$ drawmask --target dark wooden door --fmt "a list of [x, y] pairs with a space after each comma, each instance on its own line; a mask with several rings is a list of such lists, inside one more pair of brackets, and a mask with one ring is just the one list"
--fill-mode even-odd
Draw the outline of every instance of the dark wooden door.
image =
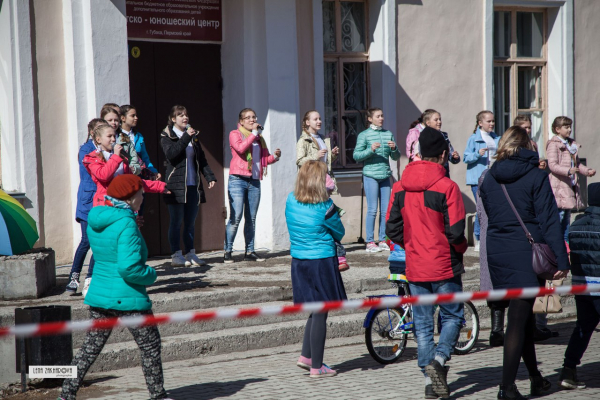
[[[139, 118], [138, 129], [143, 134], [150, 159], [166, 180], [165, 156], [160, 145], [160, 133], [167, 124], [169, 112], [173, 105], [182, 105], [187, 108], [191, 126], [200, 131], [200, 141], [210, 166], [218, 181], [213, 189], [208, 190], [207, 183], [203, 178], [203, 184], [207, 199], [207, 203], [201, 205], [196, 222], [195, 247], [197, 251], [222, 249], [225, 235], [224, 212], [225, 207], [223, 169], [223, 123], [220, 45], [129, 41], [129, 60], [130, 102], [136, 107]], [[142, 230], [151, 256], [171, 254], [168, 239], [169, 213], [161, 195], [147, 194], [145, 202], [145, 224]], [[133, 58], [132, 53], [139, 56]]]

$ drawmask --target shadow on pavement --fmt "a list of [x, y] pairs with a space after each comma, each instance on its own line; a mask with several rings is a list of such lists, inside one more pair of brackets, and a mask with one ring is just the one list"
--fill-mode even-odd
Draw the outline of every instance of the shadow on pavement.
[[[386, 365], [379, 363], [372, 358], [368, 352], [359, 357], [337, 364], [331, 367], [334, 369], [340, 374], [356, 370], [378, 370], [386, 367]], [[417, 355], [416, 348], [407, 348], [401, 358], [395, 363], [399, 363], [416, 360]]]
[[168, 390], [169, 396], [180, 400], [205, 400], [231, 396], [243, 389], [250, 384], [268, 381], [264, 378], [258, 378], [223, 382], [212, 382], [192, 385], [170, 390]]

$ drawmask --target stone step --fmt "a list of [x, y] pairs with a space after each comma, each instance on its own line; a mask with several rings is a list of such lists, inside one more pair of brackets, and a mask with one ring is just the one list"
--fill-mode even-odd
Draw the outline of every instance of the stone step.
[[[163, 313], [192, 310], [212, 309], [220, 307], [243, 307], [253, 304], [277, 301], [292, 302], [292, 292], [291, 281], [287, 285], [260, 287], [256, 288], [252, 287], [232, 288], [190, 292], [179, 292], [166, 294], [162, 293], [150, 294], [153, 304], [153, 312], [158, 313]], [[344, 277], [344, 283], [348, 294], [386, 290], [391, 287], [387, 279], [387, 269], [377, 268], [373, 277], [360, 277], [356, 279]], [[84, 320], [89, 318], [89, 306], [85, 305], [81, 296], [71, 296], [64, 294], [53, 299], [51, 305], [64, 305], [71, 306], [71, 320]], [[465, 292], [479, 286], [479, 267], [468, 267], [463, 278]], [[14, 313], [15, 305], [10, 304], [0, 306], [0, 326], [7, 326], [14, 325]], [[36, 301], [30, 304], [17, 306], [37, 306]], [[47, 301], [38, 305], [50, 305]]]
[[[238, 329], [256, 326], [300, 320], [306, 321], [306, 314], [288, 314], [286, 315], [277, 315], [259, 316], [250, 318], [230, 319], [225, 319], [206, 321], [202, 321], [191, 323], [177, 323], [160, 325], [159, 330], [162, 338], [173, 336], [193, 334], [208, 332], [216, 332], [229, 329]], [[130, 341], [132, 337], [127, 328], [115, 328], [107, 343], [117, 343]], [[390, 295], [397, 294], [397, 289], [390, 288], [388, 284], [388, 289], [357, 294], [348, 294], [349, 299], [363, 299], [368, 296], [386, 294]], [[257, 308], [287, 305], [291, 305], [291, 301], [274, 301], [265, 303], [245, 304], [241, 308]], [[354, 314], [360, 314], [365, 315], [366, 310], [338, 310], [330, 312], [330, 316], [340, 316]], [[73, 346], [76, 348], [82, 345], [86, 332], [75, 332], [73, 335]], [[219, 307], [210, 310], [220, 310], [232, 307]], [[206, 310], [188, 310], [191, 311], [208, 311]]]
[[[216, 330], [209, 332], [187, 333], [162, 337], [162, 358], [163, 362], [189, 359], [261, 349], [301, 343], [306, 319], [306, 315], [301, 315], [295, 320]], [[128, 341], [116, 343], [107, 344], [91, 369], [92, 372], [103, 372], [115, 369], [128, 368], [140, 365], [140, 352], [131, 337]], [[368, 310], [358, 310], [349, 314], [329, 315], [327, 338], [343, 338], [364, 334], [363, 322]], [[485, 301], [476, 301], [475, 303], [480, 319], [480, 329], [488, 329], [490, 325], [489, 309]], [[551, 322], [576, 316], [574, 305], [565, 305], [562, 314], [548, 314]], [[73, 349], [75, 354], [79, 349]]]

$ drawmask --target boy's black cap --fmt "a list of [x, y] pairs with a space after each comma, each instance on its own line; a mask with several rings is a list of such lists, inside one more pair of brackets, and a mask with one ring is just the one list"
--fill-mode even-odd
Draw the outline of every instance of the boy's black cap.
[[437, 157], [441, 155], [444, 151], [448, 152], [449, 149], [448, 144], [444, 138], [441, 132], [435, 129], [430, 127], [426, 127], [420, 134], [419, 138], [420, 154], [424, 157]]
[[588, 202], [589, 206], [600, 206], [600, 183], [593, 183], [588, 185]]

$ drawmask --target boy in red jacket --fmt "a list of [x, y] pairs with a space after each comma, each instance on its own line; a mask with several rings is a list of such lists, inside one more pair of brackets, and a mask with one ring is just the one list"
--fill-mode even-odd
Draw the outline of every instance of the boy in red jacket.
[[[458, 292], [462, 291], [463, 255], [467, 248], [467, 242], [464, 235], [465, 213], [461, 192], [457, 184], [445, 176], [444, 164], [448, 161], [448, 145], [440, 131], [427, 127], [421, 133], [419, 140], [421, 160], [410, 163], [405, 169], [401, 180], [393, 186], [393, 201], [386, 227], [386, 234], [392, 241], [401, 245], [406, 250], [406, 275], [412, 295], [439, 294]], [[449, 397], [445, 364], [450, 358], [457, 341], [463, 318], [463, 303], [440, 304], [442, 328], [438, 345], [434, 343], [433, 305], [413, 306], [413, 315], [418, 346], [418, 364], [426, 377], [425, 398]]]

